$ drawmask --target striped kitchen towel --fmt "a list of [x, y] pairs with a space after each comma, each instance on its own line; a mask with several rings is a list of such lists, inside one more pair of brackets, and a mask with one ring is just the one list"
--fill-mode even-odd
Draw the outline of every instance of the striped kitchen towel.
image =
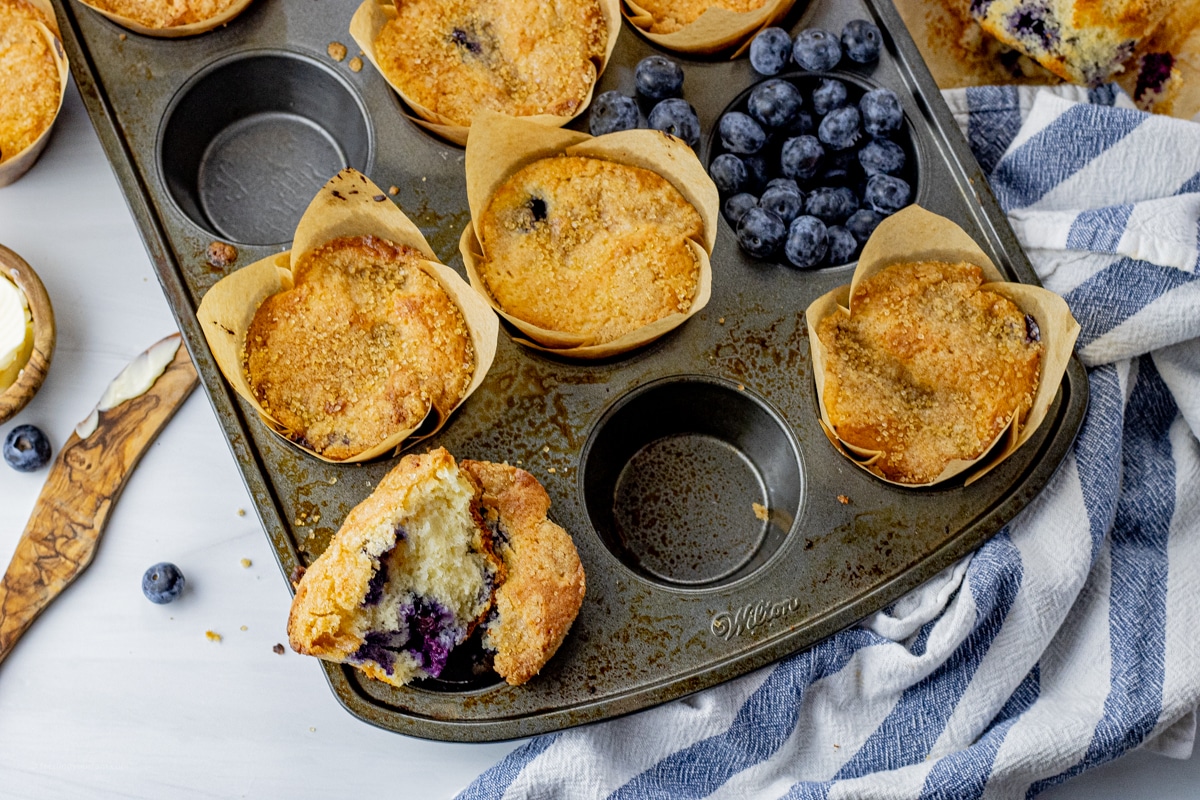
[[947, 92], [947, 98], [1045, 285], [1065, 297], [1083, 328], [1077, 349], [1088, 369], [1091, 401], [1078, 441], [1048, 487], [1002, 531], [970, 557], [884, 611], [808, 650], [729, 683], [635, 715], [531, 739], [473, 782], [461, 798], [1025, 798], [1142, 745], [1185, 757], [1191, 750], [1200, 689], [1200, 443], [1200, 124], [1140, 113], [1119, 92], [986, 87]]

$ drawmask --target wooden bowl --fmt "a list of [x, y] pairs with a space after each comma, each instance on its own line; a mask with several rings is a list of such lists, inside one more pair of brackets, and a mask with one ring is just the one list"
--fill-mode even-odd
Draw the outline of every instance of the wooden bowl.
[[56, 341], [56, 327], [50, 299], [40, 279], [28, 263], [10, 249], [0, 245], [0, 269], [6, 277], [11, 278], [25, 295], [31, 312], [34, 338], [33, 350], [28, 361], [15, 382], [0, 394], [0, 423], [4, 423], [15, 415], [31, 400], [43, 383], [50, 365]]

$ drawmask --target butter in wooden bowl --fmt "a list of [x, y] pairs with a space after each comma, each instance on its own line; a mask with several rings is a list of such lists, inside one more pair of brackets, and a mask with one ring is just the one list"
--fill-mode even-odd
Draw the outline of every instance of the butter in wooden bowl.
[[44, 286], [30, 265], [14, 252], [0, 244], [0, 424], [12, 417], [30, 401], [42, 385], [51, 361], [56, 342], [56, 327], [51, 303]]
[[388, 454], [436, 432], [482, 381], [494, 357], [499, 322], [493, 312], [456, 272], [440, 263], [417, 228], [373, 182], [351, 168], [330, 179], [302, 216], [289, 252], [263, 259], [226, 276], [207, 292], [197, 312], [215, 360], [232, 387], [250, 403], [272, 430], [305, 451], [332, 463], [358, 462]]
[[970, 470], [966, 482], [976, 480], [1027, 441], [1045, 418], [1065, 372], [1079, 329], [1063, 299], [1040, 287], [1005, 281], [987, 255], [954, 222], [912, 205], [883, 221], [866, 244], [850, 285], [833, 290], [809, 306], [807, 318], [822, 427], [836, 448], [860, 467], [891, 483], [907, 486], [931, 486]]
[[474, 123], [480, 136], [469, 141], [466, 155], [467, 191], [472, 220], [459, 242], [470, 283], [523, 336], [515, 340], [528, 347], [580, 359], [604, 358], [641, 347], [680, 325], [706, 305], [711, 292], [711, 264], [719, 202], [716, 187], [691, 149], [681, 140], [655, 130], [633, 130], [593, 137], [574, 131], [554, 129], [497, 114], [481, 114]]

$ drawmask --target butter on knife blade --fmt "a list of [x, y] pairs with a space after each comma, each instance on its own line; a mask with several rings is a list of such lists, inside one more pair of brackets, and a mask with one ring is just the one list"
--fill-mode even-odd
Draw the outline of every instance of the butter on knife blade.
[[197, 374], [179, 334], [173, 334], [153, 346], [131, 363], [106, 390], [97, 408], [69, 437], [59, 451], [0, 586], [0, 663], [40, 612], [90, 564], [109, 515], [126, 482], [143, 453], [197, 384]]

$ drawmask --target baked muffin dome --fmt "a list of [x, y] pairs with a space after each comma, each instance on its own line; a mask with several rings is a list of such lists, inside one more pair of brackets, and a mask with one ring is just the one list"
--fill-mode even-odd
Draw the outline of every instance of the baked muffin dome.
[[89, 0], [89, 4], [99, 9], [133, 21], [151, 29], [164, 29], [204, 22], [227, 12], [239, 3], [239, 0]]
[[39, 10], [22, 0], [0, 0], [0, 162], [10, 160], [33, 145], [52, 124], [57, 114], [61, 98], [59, 69], [52, 50], [52, 46], [37, 24], [50, 25]]
[[852, 300], [853, 314], [835, 313], [820, 321], [816, 332], [827, 353], [823, 401], [837, 438], [850, 445], [883, 454], [875, 465], [889, 481], [917, 484], [933, 482], [951, 461], [975, 459], [984, 454], [1014, 417], [1022, 418], [1031, 405], [1038, 386], [1042, 346], [1036, 322], [1004, 296], [981, 289], [983, 271], [974, 264], [931, 262], [894, 264], [858, 284]]
[[581, 111], [598, 75], [598, 64], [605, 58], [608, 33], [598, 0], [560, 0], [550, 4], [535, 0], [508, 0], [499, 3], [482, 0], [396, 0], [397, 16], [383, 27], [374, 44], [380, 68], [405, 97], [455, 124], [467, 126], [480, 107], [515, 116], [552, 115], [570, 117]]
[[416, 428], [431, 407], [445, 417], [466, 392], [476, 363], [464, 315], [438, 282], [418, 266], [423, 254], [376, 236], [336, 237], [303, 257], [293, 273], [294, 288], [269, 296], [258, 308], [246, 334], [244, 370], [259, 405], [306, 447], [334, 461], [353, 457], [400, 431]]
[[542, 329], [586, 336], [595, 344], [611, 341], [673, 313], [687, 313], [695, 299], [700, 268], [687, 239], [703, 240], [703, 225], [699, 213], [667, 179], [650, 170], [590, 157], [564, 156], [537, 160], [514, 173], [493, 195], [478, 223], [484, 258], [478, 270], [488, 292], [506, 313]]
[[653, 17], [653, 24], [648, 29], [649, 33], [662, 34], [673, 33], [694, 22], [709, 8], [721, 8], [737, 13], [743, 13], [760, 9], [767, 0], [637, 0], [637, 4]]

